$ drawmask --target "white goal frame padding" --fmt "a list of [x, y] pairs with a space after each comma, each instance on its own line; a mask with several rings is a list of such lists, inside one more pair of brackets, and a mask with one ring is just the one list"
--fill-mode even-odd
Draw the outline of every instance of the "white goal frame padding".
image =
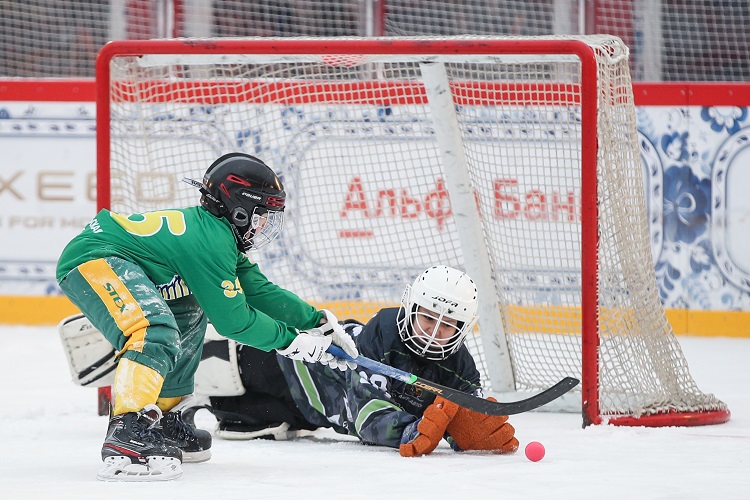
[[429, 107], [434, 119], [436, 135], [443, 164], [443, 170], [451, 199], [453, 214], [457, 221], [457, 226], [464, 255], [466, 271], [474, 280], [477, 285], [479, 300], [478, 321], [483, 337], [483, 344], [488, 374], [493, 383], [493, 392], [506, 392], [515, 390], [515, 380], [494, 284], [492, 270], [486, 244], [463, 244], [467, 242], [484, 242], [484, 237], [466, 160], [458, 121], [447, 75], [443, 63], [419, 63], [429, 103]]

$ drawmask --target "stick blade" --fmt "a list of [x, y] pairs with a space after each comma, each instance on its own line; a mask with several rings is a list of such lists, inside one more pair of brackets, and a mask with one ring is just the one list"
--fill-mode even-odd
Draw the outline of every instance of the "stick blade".
[[565, 377], [556, 384], [543, 392], [522, 400], [511, 402], [494, 402], [486, 399], [478, 398], [472, 395], [418, 378], [413, 384], [470, 410], [489, 415], [512, 415], [527, 412], [540, 407], [560, 397], [578, 385], [580, 380], [571, 377]]

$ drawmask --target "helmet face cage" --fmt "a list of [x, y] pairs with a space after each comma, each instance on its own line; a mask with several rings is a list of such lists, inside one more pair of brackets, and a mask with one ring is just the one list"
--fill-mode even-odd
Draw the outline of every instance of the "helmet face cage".
[[[259, 206], [255, 206], [252, 213], [249, 217], [242, 215], [238, 216], [241, 212], [233, 216], [234, 224], [237, 228], [241, 242], [245, 251], [261, 248], [271, 242], [280, 234], [283, 224], [283, 211], [279, 210], [271, 210], [266, 207]], [[246, 214], [246, 210], [241, 210]]]
[[402, 297], [398, 323], [399, 333], [406, 347], [416, 354], [426, 359], [438, 361], [446, 358], [458, 350], [463, 344], [468, 333], [475, 325], [477, 318], [477, 292], [473, 280], [461, 271], [445, 266], [435, 266], [423, 272], [411, 286], [407, 286]]

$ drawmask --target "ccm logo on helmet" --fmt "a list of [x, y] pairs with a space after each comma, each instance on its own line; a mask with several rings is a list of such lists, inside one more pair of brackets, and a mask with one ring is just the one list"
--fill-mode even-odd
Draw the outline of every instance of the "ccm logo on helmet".
[[433, 296], [432, 299], [436, 301], [444, 303], [450, 306], [452, 306], [457, 308], [458, 307], [458, 303], [447, 299], [443, 297], [439, 296]]

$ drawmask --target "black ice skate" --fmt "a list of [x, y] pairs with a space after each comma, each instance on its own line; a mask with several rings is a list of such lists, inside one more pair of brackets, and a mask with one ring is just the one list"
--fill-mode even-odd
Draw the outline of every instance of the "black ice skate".
[[188, 397], [164, 415], [154, 428], [162, 432], [167, 443], [177, 447], [182, 451], [182, 460], [186, 463], [192, 463], [205, 462], [211, 458], [212, 435], [207, 431], [195, 428], [193, 419], [195, 412], [201, 407], [191, 407], [194, 402], [193, 398]]
[[156, 405], [150, 404], [139, 411], [122, 414], [111, 417], [106, 438], [101, 453], [104, 464], [96, 479], [107, 481], [162, 481], [176, 479], [182, 475], [181, 461], [182, 454], [179, 448], [166, 442], [161, 433], [153, 428], [162, 416], [161, 411]]

